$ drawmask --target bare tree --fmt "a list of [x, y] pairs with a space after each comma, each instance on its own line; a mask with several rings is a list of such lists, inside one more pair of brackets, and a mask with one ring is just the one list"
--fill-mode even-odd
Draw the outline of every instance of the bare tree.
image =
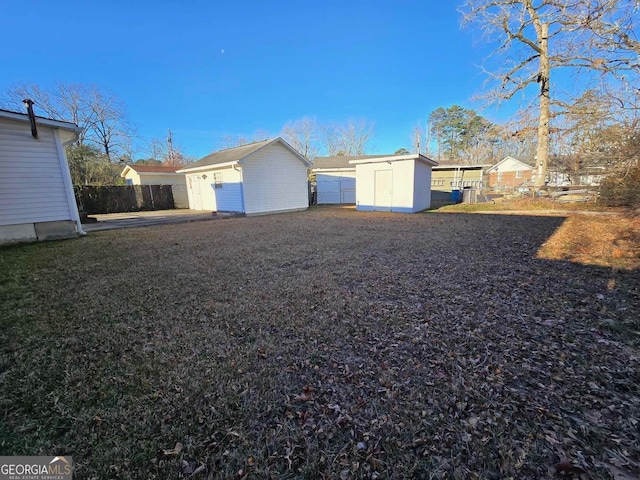
[[343, 149], [339, 125], [335, 123], [327, 123], [320, 126], [321, 136], [321, 141], [325, 152], [328, 156], [347, 155]]
[[91, 144], [99, 147], [102, 153], [110, 159], [126, 150], [126, 145], [132, 134], [132, 128], [128, 123], [123, 104], [111, 94], [102, 91], [93, 85], [71, 84], [59, 84], [51, 90], [45, 90], [35, 85], [19, 85], [10, 89], [3, 94], [2, 105], [20, 111], [22, 107], [22, 99], [31, 98], [35, 103], [37, 114], [60, 120], [71, 121], [79, 126], [82, 130], [79, 136], [79, 145]]
[[89, 115], [88, 122], [91, 135], [87, 136], [87, 140], [99, 146], [102, 152], [111, 160], [115, 153], [123, 150], [130, 135], [131, 129], [126, 121], [123, 104], [110, 94], [104, 94], [98, 90], [94, 90], [90, 93], [89, 100]]
[[426, 140], [423, 140], [422, 134], [423, 130], [419, 122], [414, 126], [411, 137], [412, 143], [412, 151], [419, 154], [426, 150]]
[[287, 123], [282, 130], [281, 135], [290, 145], [307, 159], [311, 161], [317, 156], [318, 148], [318, 144], [320, 137], [318, 125], [315, 118], [305, 117], [302, 119]]
[[[536, 185], [541, 187], [545, 182], [549, 151], [550, 124], [554, 105], [568, 111], [571, 105], [559, 90], [554, 94], [551, 90], [551, 73], [558, 68], [568, 68], [581, 71], [583, 81], [588, 77], [585, 72], [611, 74], [624, 81], [623, 72], [638, 72], [637, 42], [634, 35], [637, 0], [586, 0], [579, 2], [569, 2], [565, 0], [467, 0], [462, 8], [463, 24], [477, 24], [490, 40], [499, 43], [494, 53], [499, 57], [500, 66], [486, 70], [490, 78], [497, 81], [498, 86], [487, 96], [494, 100], [509, 100], [518, 92], [523, 92], [529, 85], [536, 84], [540, 87], [537, 96], [539, 108], [538, 116], [536, 160], [537, 164]], [[602, 81], [602, 76], [591, 76], [592, 81]]]
[[367, 152], [367, 146], [373, 135], [374, 131], [374, 123], [363, 119], [350, 119], [343, 123], [328, 123], [322, 126], [321, 131], [322, 132], [321, 139], [324, 149], [329, 156], [343, 155], [348, 156], [365, 155]]
[[364, 119], [349, 119], [342, 128], [342, 134], [341, 136], [344, 149], [347, 155], [365, 155], [367, 151], [367, 145], [374, 133], [374, 124]]

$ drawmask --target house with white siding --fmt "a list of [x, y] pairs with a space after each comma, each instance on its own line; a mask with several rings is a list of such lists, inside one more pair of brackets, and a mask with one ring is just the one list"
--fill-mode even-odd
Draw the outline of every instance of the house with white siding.
[[0, 244], [74, 237], [85, 234], [81, 225], [65, 151], [66, 146], [76, 141], [81, 130], [75, 124], [6, 110], [0, 110]]
[[310, 166], [309, 162], [285, 141], [279, 137], [215, 152], [177, 171], [186, 175], [187, 190], [190, 208], [196, 210], [243, 213], [247, 215], [273, 213], [308, 209], [309, 202], [307, 170]]
[[189, 208], [189, 203], [187, 191], [185, 173], [176, 173], [183, 167], [177, 166], [168, 166], [140, 165], [132, 164], [125, 167], [120, 175], [125, 181], [127, 185], [171, 185], [174, 202], [176, 208]]

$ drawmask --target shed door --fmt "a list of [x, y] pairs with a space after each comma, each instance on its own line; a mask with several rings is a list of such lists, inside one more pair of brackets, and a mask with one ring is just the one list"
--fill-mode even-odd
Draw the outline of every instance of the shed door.
[[392, 170], [378, 170], [373, 173], [375, 174], [374, 181], [374, 210], [379, 211], [390, 211], [392, 204]]

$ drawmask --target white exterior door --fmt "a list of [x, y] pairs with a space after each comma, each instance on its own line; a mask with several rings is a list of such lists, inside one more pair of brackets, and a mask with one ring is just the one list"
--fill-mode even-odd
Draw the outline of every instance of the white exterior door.
[[188, 185], [190, 190], [192, 203], [191, 208], [195, 210], [202, 210], [202, 197], [200, 181], [200, 175], [191, 175], [188, 179]]
[[392, 206], [392, 170], [376, 170], [374, 173], [374, 210], [379, 211], [390, 211]]

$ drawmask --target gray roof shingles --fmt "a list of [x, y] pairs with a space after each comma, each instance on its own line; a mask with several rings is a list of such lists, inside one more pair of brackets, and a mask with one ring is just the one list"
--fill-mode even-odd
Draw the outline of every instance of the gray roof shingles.
[[204, 157], [198, 161], [188, 165], [186, 168], [194, 168], [217, 165], [230, 162], [237, 162], [268, 144], [273, 139], [268, 139], [262, 141], [214, 152]]

